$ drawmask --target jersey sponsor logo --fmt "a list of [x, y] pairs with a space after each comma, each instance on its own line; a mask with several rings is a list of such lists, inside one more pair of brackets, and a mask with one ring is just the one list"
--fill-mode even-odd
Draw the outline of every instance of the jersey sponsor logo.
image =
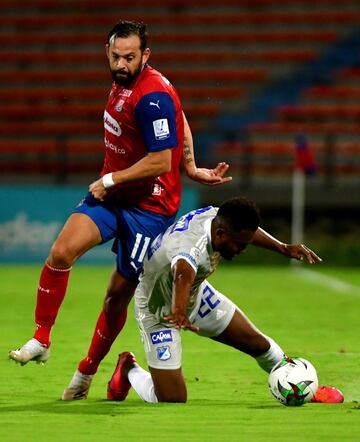
[[106, 147], [114, 151], [115, 153], [124, 155], [125, 153], [126, 155], [126, 150], [123, 148], [119, 148], [112, 143], [105, 137], [104, 142]]
[[157, 102], [155, 103], [151, 101], [149, 103], [150, 106], [154, 106], [158, 108], [159, 109], [160, 109], [159, 102], [161, 100], [157, 100]]
[[120, 136], [122, 132], [120, 126], [120, 124], [105, 110], [104, 113], [104, 125], [105, 129], [114, 135], [119, 137]]
[[170, 132], [169, 128], [168, 119], [164, 118], [153, 121], [153, 126], [155, 137], [158, 140], [162, 140], [166, 139], [170, 137]]
[[170, 359], [171, 357], [170, 347], [168, 346], [163, 346], [165, 347], [160, 347], [156, 348], [158, 360], [165, 361]]
[[154, 332], [150, 333], [151, 342], [154, 344], [156, 344], [166, 342], [171, 342], [173, 341], [172, 336], [172, 331], [170, 330], [161, 330], [163, 331]]

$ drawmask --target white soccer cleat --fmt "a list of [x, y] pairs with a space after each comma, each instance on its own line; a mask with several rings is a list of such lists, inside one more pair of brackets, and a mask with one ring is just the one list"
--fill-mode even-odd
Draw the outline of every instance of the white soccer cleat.
[[94, 375], [87, 375], [83, 374], [77, 369], [68, 387], [64, 391], [62, 396], [62, 400], [66, 401], [75, 400], [81, 400], [86, 399], [91, 385], [92, 379]]
[[21, 347], [19, 349], [10, 351], [9, 354], [9, 358], [23, 365], [27, 364], [30, 361], [34, 361], [39, 364], [43, 364], [49, 359], [50, 353], [50, 349], [42, 344], [36, 339], [32, 338]]

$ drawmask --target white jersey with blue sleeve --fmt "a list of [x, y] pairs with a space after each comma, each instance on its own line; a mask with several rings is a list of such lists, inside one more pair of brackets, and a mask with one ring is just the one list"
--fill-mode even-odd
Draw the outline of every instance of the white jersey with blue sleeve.
[[206, 279], [215, 269], [220, 259], [219, 253], [213, 251], [211, 241], [211, 224], [219, 209], [210, 206], [186, 214], [153, 241], [144, 264], [144, 270], [135, 293], [135, 312], [149, 367], [172, 370], [180, 368], [182, 354], [180, 330], [173, 324], [164, 320], [165, 316], [171, 314], [173, 281], [173, 270], [176, 263], [181, 259], [186, 260], [196, 273], [195, 280], [191, 288], [187, 314], [190, 321], [200, 329], [195, 333], [201, 336], [212, 337], [218, 336], [226, 329], [234, 314], [236, 307], [231, 301], [213, 287]]
[[210, 206], [187, 213], [154, 240], [149, 250], [148, 256], [144, 263], [144, 268], [135, 296], [136, 301], [141, 308], [147, 305], [149, 311], [155, 315], [159, 321], [165, 316], [171, 313], [173, 274], [173, 268], [178, 260], [183, 259], [193, 268], [196, 273], [195, 280], [191, 289], [187, 313], [190, 319], [192, 312], [198, 309], [201, 301], [198, 295], [199, 289], [204, 280], [215, 270], [220, 258], [220, 254], [213, 251], [211, 241], [211, 223], [219, 208]]

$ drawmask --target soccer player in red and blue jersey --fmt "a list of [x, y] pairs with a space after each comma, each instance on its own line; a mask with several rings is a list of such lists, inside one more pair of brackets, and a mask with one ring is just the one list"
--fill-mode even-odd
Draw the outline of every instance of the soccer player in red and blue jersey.
[[78, 258], [97, 245], [114, 239], [113, 249], [117, 257], [105, 298], [104, 305], [99, 317], [87, 356], [81, 361], [69, 386], [63, 394], [63, 400], [86, 399], [92, 378], [101, 361], [108, 352], [113, 342], [125, 324], [128, 304], [133, 296], [146, 252], [151, 241], [174, 221], [180, 202], [181, 191], [180, 176], [180, 166], [182, 161], [190, 178], [208, 184], [220, 184], [229, 180], [223, 176], [228, 168], [227, 164], [219, 163], [215, 169], [197, 169], [194, 162], [191, 134], [176, 91], [165, 77], [147, 64], [151, 50], [147, 47], [147, 34], [145, 25], [137, 22], [121, 21], [109, 32], [106, 50], [113, 82], [108, 102], [104, 114], [105, 159], [100, 178], [89, 186], [89, 193], [69, 217], [54, 243], [41, 273], [35, 313], [36, 330], [32, 339], [18, 349], [9, 352], [9, 357], [23, 365], [30, 361], [45, 363], [50, 356], [50, 334], [65, 294], [71, 268]]

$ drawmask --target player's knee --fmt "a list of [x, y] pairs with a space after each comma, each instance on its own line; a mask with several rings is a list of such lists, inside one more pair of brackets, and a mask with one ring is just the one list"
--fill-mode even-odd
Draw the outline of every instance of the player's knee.
[[103, 306], [107, 314], [118, 315], [125, 310], [127, 310], [127, 303], [122, 302], [121, 297], [115, 296], [111, 296], [111, 295], [107, 293], [106, 297], [105, 297]]
[[111, 285], [107, 290], [104, 301], [104, 307], [106, 311], [117, 312], [121, 312], [127, 309], [129, 303], [133, 297], [135, 288], [131, 286], [116, 287], [116, 286]]
[[51, 266], [55, 268], [68, 268], [72, 266], [75, 260], [71, 254], [69, 248], [61, 244], [62, 243], [55, 242], [52, 247], [49, 256], [48, 261]]

